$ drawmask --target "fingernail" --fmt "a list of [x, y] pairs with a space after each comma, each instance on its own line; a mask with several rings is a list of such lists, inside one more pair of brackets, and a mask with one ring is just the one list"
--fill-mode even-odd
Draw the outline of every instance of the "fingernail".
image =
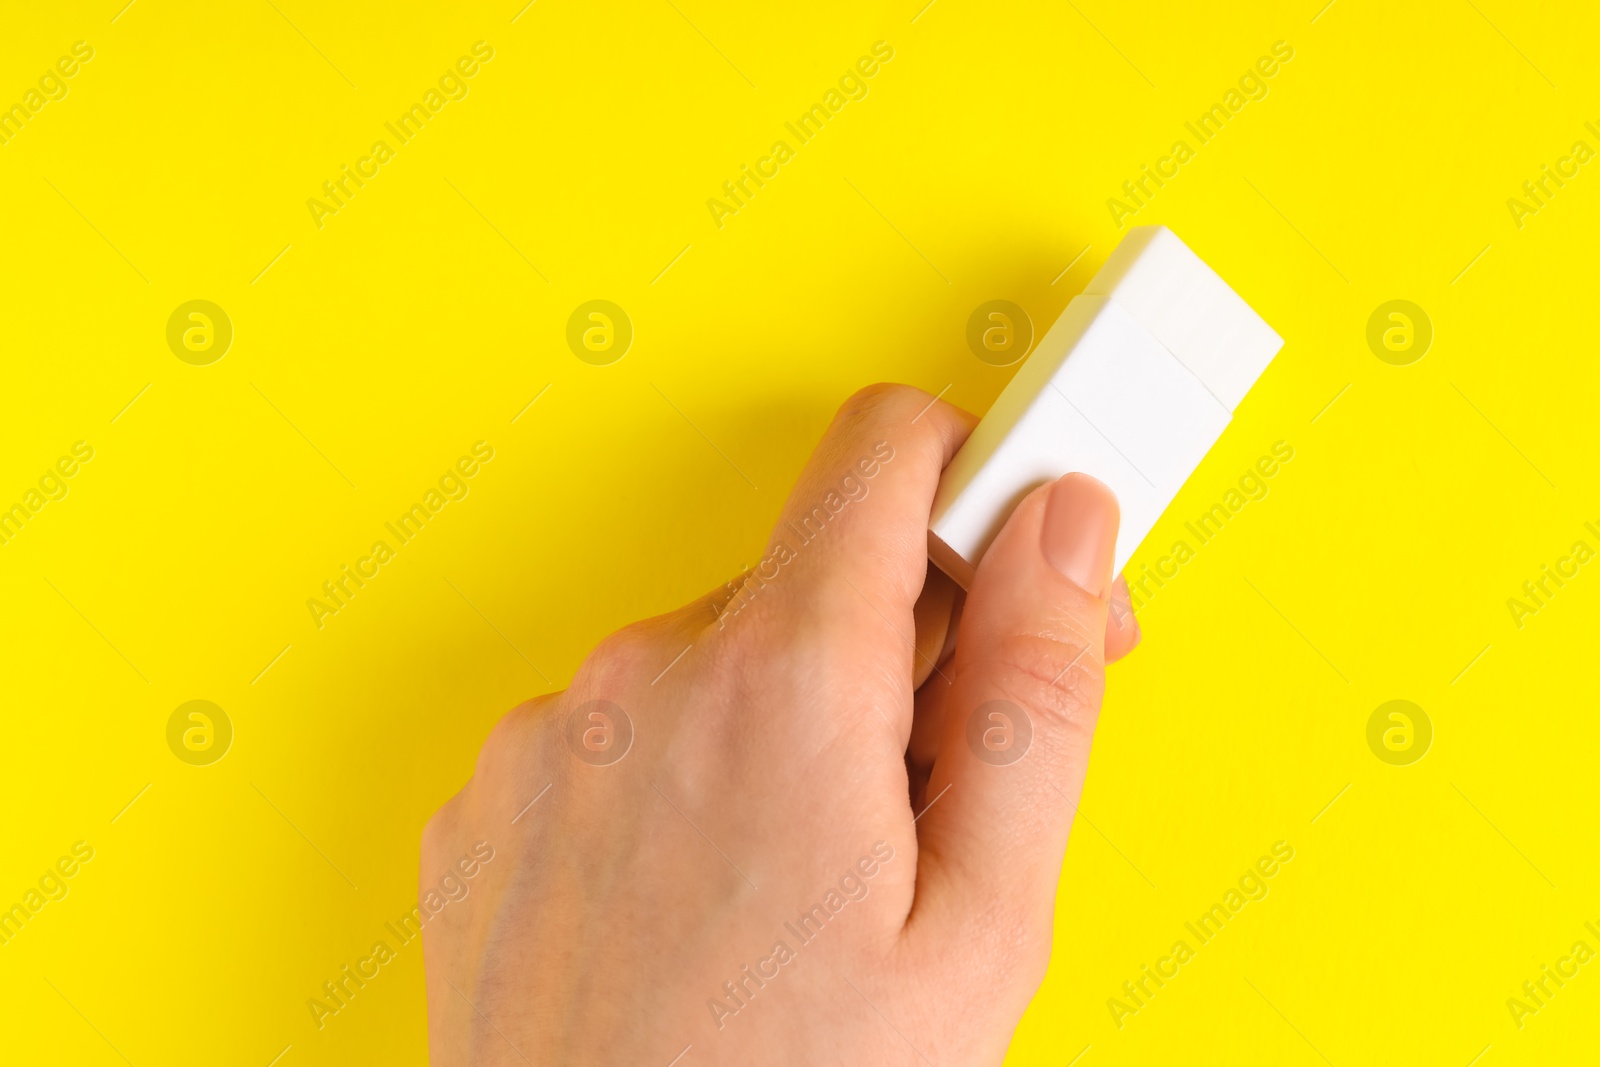
[[1049, 490], [1042, 530], [1041, 548], [1046, 560], [1056, 569], [1095, 597], [1104, 596], [1111, 582], [1120, 512], [1116, 497], [1105, 484], [1088, 475], [1074, 473], [1060, 478]]

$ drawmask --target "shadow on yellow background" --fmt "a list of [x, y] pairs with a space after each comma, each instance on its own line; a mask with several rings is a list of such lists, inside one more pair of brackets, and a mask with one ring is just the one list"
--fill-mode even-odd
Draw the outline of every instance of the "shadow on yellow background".
[[[518, 700], [560, 687], [599, 636], [710, 589], [755, 559], [787, 488], [839, 400], [868, 381], [903, 380], [982, 413], [1010, 376], [967, 348], [967, 317], [986, 300], [1011, 300], [1043, 331], [1133, 224], [1169, 224], [1285, 337], [1286, 346], [1129, 569], [1168, 575], [1143, 587], [1144, 647], [1116, 669], [1062, 883], [1054, 967], [1016, 1038], [1011, 1063], [1578, 1063], [1596, 1041], [1600, 980], [1585, 967], [1526, 1014], [1507, 1006], [1580, 941], [1600, 948], [1592, 676], [1599, 578], [1574, 544], [1597, 550], [1593, 256], [1600, 214], [1599, 97], [1590, 50], [1600, 22], [1585, 5], [1474, 2], [1197, 5], [854, 3], [787, 12], [702, 2], [332, 6], [273, 0], [228, 5], [113, 0], [13, 7], [1, 38], [0, 187], [4, 202], [0, 503], [3, 634], [0, 905], [17, 904], [0, 950], [7, 1060], [73, 1063], [424, 1063], [421, 945], [400, 945], [374, 981], [321, 1026], [306, 1004], [414, 904], [421, 825], [465, 780], [489, 726]], [[578, 358], [568, 319], [595, 299], [617, 307], [633, 334], [621, 359]], [[1294, 854], [1205, 942], [1186, 933], [1280, 842]], [[789, 130], [866, 56], [875, 60], [819, 129]], [[1294, 455], [1257, 489], [1239, 480], [1280, 442]], [[1189, 527], [1217, 504], [1227, 517], [1201, 541]]]

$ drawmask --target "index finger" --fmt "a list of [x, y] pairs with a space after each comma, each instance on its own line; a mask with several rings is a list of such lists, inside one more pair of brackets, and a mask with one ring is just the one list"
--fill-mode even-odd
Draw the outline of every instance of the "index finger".
[[926, 567], [927, 524], [941, 472], [977, 421], [974, 416], [915, 387], [877, 384], [857, 392], [842, 405], [791, 491], [760, 563], [753, 569], [723, 614], [791, 608], [824, 610], [864, 598], [909, 636], [912, 608], [923, 583]]

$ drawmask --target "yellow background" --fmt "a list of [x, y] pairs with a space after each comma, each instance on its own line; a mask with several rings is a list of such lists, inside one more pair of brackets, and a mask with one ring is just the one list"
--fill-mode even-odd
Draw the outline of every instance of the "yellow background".
[[[971, 309], [995, 297], [1022, 304], [1042, 333], [1119, 239], [1105, 203], [1281, 39], [1295, 57], [1134, 219], [1171, 225], [1283, 335], [1284, 349], [1133, 563], [1151, 562], [1279, 439], [1296, 457], [1143, 611], [1144, 646], [1116, 669], [1064, 875], [1054, 967], [1014, 1043], [1015, 1064], [1199, 1062], [1533, 1064], [1592, 1058], [1600, 1010], [1600, 964], [1590, 964], [1519, 1031], [1505, 1002], [1600, 920], [1593, 671], [1600, 576], [1590, 564], [1519, 630], [1505, 604], [1597, 521], [1594, 251], [1600, 215], [1600, 165], [1591, 163], [1519, 230], [1505, 203], [1600, 121], [1592, 6], [1492, 1], [1193, 4], [857, 2], [787, 11], [703, 0], [402, 5], [101, 3], [10, 5], [0, 39], [0, 103], [19, 99], [79, 39], [96, 54], [1, 152], [0, 503], [16, 501], [79, 439], [96, 455], [1, 552], [0, 904], [16, 900], [78, 839], [97, 854], [0, 954], [7, 1062], [177, 1064], [424, 1063], [422, 954], [413, 944], [319, 1033], [304, 1003], [414, 901], [421, 825], [465, 779], [490, 724], [516, 701], [561, 685], [600, 635], [696, 595], [754, 561], [786, 490], [840, 399], [872, 380], [908, 381], [981, 413], [1012, 374], [975, 359], [963, 339]], [[319, 632], [304, 604], [480, 439], [496, 450], [470, 487]], [[869, 87], [719, 231], [704, 205], [880, 39], [896, 50]], [[1296, 857], [1149, 1005], [1117, 1029], [1105, 1005], [1279, 839]], [[342, 211], [316, 228], [306, 204], [480, 39], [495, 57]], [[594, 297], [625, 307], [637, 336], [620, 363], [588, 366], [565, 346], [568, 314]], [[167, 717], [192, 698], [224, 707], [237, 734], [221, 762], [193, 768], [166, 747]], [[1396, 297], [1425, 308], [1436, 338], [1420, 363], [1390, 367], [1366, 346], [1368, 315]], [[191, 298], [223, 306], [236, 336], [219, 363], [190, 367], [166, 347], [167, 317]], [[1368, 715], [1396, 697], [1423, 707], [1436, 735], [1420, 763], [1389, 767], [1366, 746]]]

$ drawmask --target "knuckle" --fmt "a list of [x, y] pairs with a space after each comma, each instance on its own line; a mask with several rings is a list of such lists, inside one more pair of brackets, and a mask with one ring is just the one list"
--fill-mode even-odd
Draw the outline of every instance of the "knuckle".
[[752, 671], [764, 665], [770, 655], [767, 634], [773, 613], [771, 596], [761, 597], [742, 588], [739, 596], [723, 608], [714, 627], [709, 632], [713, 641], [706, 646], [717, 662], [730, 664], [742, 664]]
[[[1049, 935], [1049, 919], [1039, 914], [1040, 909], [1019, 903], [1007, 909], [999, 909], [986, 930], [986, 947], [992, 963], [995, 988], [1003, 990], [1017, 983], [1030, 990], [1036, 989], [1045, 977], [1052, 952], [1052, 939]], [[1046, 929], [1039, 929], [1042, 918]]]
[[1046, 724], [1058, 724], [1073, 732], [1091, 733], [1097, 717], [1104, 688], [1103, 655], [1093, 642], [1060, 640], [1030, 635], [1014, 635], [1000, 641], [994, 652], [998, 683], [1006, 695], [1033, 714], [1040, 716]]
[[1040, 916], [1038, 909], [997, 888], [991, 905], [969, 921], [966, 938], [952, 939], [940, 949], [941, 961], [956, 965], [946, 973], [960, 976], [965, 1004], [971, 1015], [981, 1018], [1007, 1015], [1016, 1009], [1018, 996], [1028, 1000], [1046, 977], [1052, 952], [1051, 920]]
[[429, 868], [441, 853], [442, 842], [450, 836], [450, 830], [457, 822], [457, 810], [466, 788], [461, 792], [450, 798], [429, 818], [422, 831], [420, 846], [420, 854], [424, 870]]
[[585, 658], [575, 673], [571, 690], [588, 696], [601, 695], [631, 688], [636, 679], [654, 677], [667, 663], [662, 659], [663, 643], [658, 635], [644, 623], [632, 623], [603, 638]]
[[[499, 772], [509, 767], [514, 768], [536, 742], [543, 723], [549, 718], [549, 712], [561, 699], [561, 692], [533, 698], [514, 708], [501, 717], [490, 730], [479, 752], [476, 763], [474, 783], [469, 783], [469, 789], [477, 782], [496, 784], [500, 781]], [[460, 794], [452, 803], [461, 800]]]
[[933, 398], [916, 387], [894, 383], [876, 383], [860, 389], [845, 400], [838, 412], [839, 422], [846, 424], [870, 424], [891, 418], [908, 409], [914, 412]]

